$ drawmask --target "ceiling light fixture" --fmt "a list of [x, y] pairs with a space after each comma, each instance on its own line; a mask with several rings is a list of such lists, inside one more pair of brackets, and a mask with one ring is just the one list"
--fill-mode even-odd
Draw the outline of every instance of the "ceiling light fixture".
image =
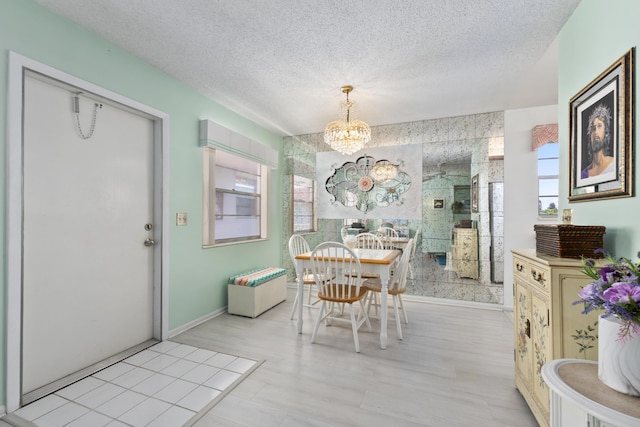
[[334, 150], [346, 155], [352, 154], [363, 148], [371, 139], [371, 130], [368, 124], [360, 120], [355, 120], [350, 117], [350, 111], [354, 104], [349, 98], [349, 94], [353, 89], [351, 85], [342, 86], [341, 91], [346, 94], [346, 102], [342, 104], [346, 109], [346, 120], [338, 120], [330, 122], [325, 128], [324, 139], [325, 143], [329, 144]]

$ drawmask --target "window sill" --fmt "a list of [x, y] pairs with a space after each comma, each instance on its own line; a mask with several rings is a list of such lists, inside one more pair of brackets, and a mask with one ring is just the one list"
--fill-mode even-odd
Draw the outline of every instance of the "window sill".
[[318, 233], [318, 230], [308, 230], [306, 231], [297, 231], [290, 233], [292, 234], [305, 235], [309, 235], [313, 234]]
[[220, 247], [236, 245], [241, 244], [246, 244], [260, 242], [268, 240], [268, 238], [258, 238], [260, 239], [255, 239], [238, 241], [221, 243], [217, 243], [212, 245], [202, 245], [202, 249], [207, 249]]

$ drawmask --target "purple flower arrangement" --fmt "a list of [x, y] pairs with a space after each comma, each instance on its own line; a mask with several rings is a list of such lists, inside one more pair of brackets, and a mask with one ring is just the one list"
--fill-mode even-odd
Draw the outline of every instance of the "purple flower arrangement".
[[583, 314], [596, 310], [605, 310], [603, 317], [615, 316], [623, 323], [618, 336], [622, 341], [630, 338], [633, 333], [640, 334], [640, 285], [638, 281], [640, 263], [633, 263], [627, 258], [616, 258], [612, 256], [604, 249], [599, 249], [595, 252], [601, 252], [608, 262], [605, 266], [600, 268], [596, 267], [593, 259], [582, 259], [583, 272], [595, 281], [585, 285], [578, 295], [581, 299], [573, 303], [576, 304], [583, 303], [585, 308]]

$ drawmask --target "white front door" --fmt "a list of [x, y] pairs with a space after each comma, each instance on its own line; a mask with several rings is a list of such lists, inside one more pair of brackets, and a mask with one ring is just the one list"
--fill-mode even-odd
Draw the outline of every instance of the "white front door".
[[[154, 336], [154, 253], [158, 248], [150, 244], [161, 225], [154, 222], [154, 152], [154, 120], [112, 102], [87, 94], [79, 95], [80, 123], [78, 128], [73, 106], [74, 94], [78, 89], [27, 74], [24, 81], [23, 170], [22, 396], [155, 337]], [[90, 133], [95, 110], [95, 130], [90, 138], [84, 139]], [[95, 109], [96, 99], [101, 106]]]

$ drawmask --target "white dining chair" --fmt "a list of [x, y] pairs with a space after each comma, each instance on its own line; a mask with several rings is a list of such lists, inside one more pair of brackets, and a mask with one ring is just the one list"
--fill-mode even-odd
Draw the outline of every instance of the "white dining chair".
[[383, 249], [383, 245], [381, 240], [376, 234], [365, 232], [366, 233], [361, 233], [356, 236], [356, 248], [373, 249]]
[[397, 249], [396, 244], [391, 239], [399, 237], [398, 231], [392, 228], [388, 227], [381, 227], [376, 231], [376, 235], [380, 238], [384, 249]]
[[[372, 233], [361, 233], [356, 236], [356, 240], [355, 247], [363, 249], [384, 249], [381, 239], [376, 235]], [[378, 274], [365, 271], [364, 270], [361, 274], [363, 278], [375, 278], [380, 276]]]
[[[357, 248], [372, 249], [396, 249], [389, 244], [388, 238], [385, 245], [385, 236], [381, 237], [379, 234], [367, 233], [362, 233], [357, 236], [356, 246]], [[378, 274], [366, 271], [362, 271], [362, 275], [363, 279], [373, 279], [380, 278]], [[375, 310], [375, 314], [377, 317], [378, 301], [377, 303], [378, 297], [376, 294], [371, 294], [370, 298], [375, 298], [373, 303]]]
[[[317, 308], [316, 304], [320, 301], [318, 300], [311, 302], [313, 288], [315, 284], [315, 280], [313, 274], [310, 269], [306, 269], [302, 272], [298, 272], [295, 257], [297, 255], [310, 252], [311, 250], [307, 242], [302, 235], [295, 234], [290, 237], [288, 244], [289, 253], [294, 266], [296, 269], [296, 280], [299, 280], [299, 275], [302, 274], [303, 280], [303, 294], [299, 296], [297, 292], [292, 309], [290, 319], [293, 319], [296, 312], [297, 304], [299, 303], [303, 303], [304, 307]], [[309, 287], [308, 294], [308, 299], [306, 304], [304, 304], [304, 288]]]
[[[318, 245], [311, 253], [311, 259], [312, 271], [316, 279], [315, 283], [318, 297], [321, 301], [320, 309], [314, 327], [311, 342], [315, 343], [319, 327], [323, 320], [328, 326], [334, 322], [350, 323], [356, 352], [360, 352], [358, 330], [363, 324], [367, 325], [369, 332], [372, 331], [364, 302], [369, 289], [363, 285], [363, 280], [361, 276], [361, 263], [354, 251], [345, 245], [337, 242], [326, 242]], [[335, 304], [349, 306], [349, 320], [342, 316], [342, 311], [335, 311], [330, 308]], [[355, 302], [360, 305], [357, 317], [354, 308]], [[323, 280], [317, 279], [328, 272], [332, 272]], [[355, 274], [346, 274], [348, 271]]]
[[349, 237], [349, 231], [348, 233], [349, 227], [347, 226], [343, 226], [340, 231], [341, 235], [342, 242], [344, 243], [347, 237], [348, 235]]
[[[392, 295], [393, 306], [395, 317], [398, 338], [403, 339], [402, 329], [400, 317], [400, 311], [402, 311], [405, 324], [408, 324], [408, 317], [402, 299], [402, 295], [406, 290], [406, 283], [408, 274], [409, 262], [412, 250], [415, 245], [414, 239], [410, 239], [405, 248], [397, 266], [389, 280], [388, 289], [388, 295]], [[379, 304], [377, 298], [373, 297], [382, 292], [382, 284], [379, 277], [376, 279], [367, 279], [365, 285], [370, 290], [370, 294], [367, 301], [367, 315], [373, 305]]]
[[376, 234], [381, 237], [399, 237], [399, 232], [393, 228], [385, 226], [382, 226], [377, 229]]
[[418, 247], [421, 246], [422, 234], [422, 226], [419, 226], [414, 236], [414, 243], [413, 248], [409, 261], [409, 278], [413, 280], [414, 279], [414, 275], [413, 271], [412, 264], [415, 258], [415, 254], [417, 250]]

